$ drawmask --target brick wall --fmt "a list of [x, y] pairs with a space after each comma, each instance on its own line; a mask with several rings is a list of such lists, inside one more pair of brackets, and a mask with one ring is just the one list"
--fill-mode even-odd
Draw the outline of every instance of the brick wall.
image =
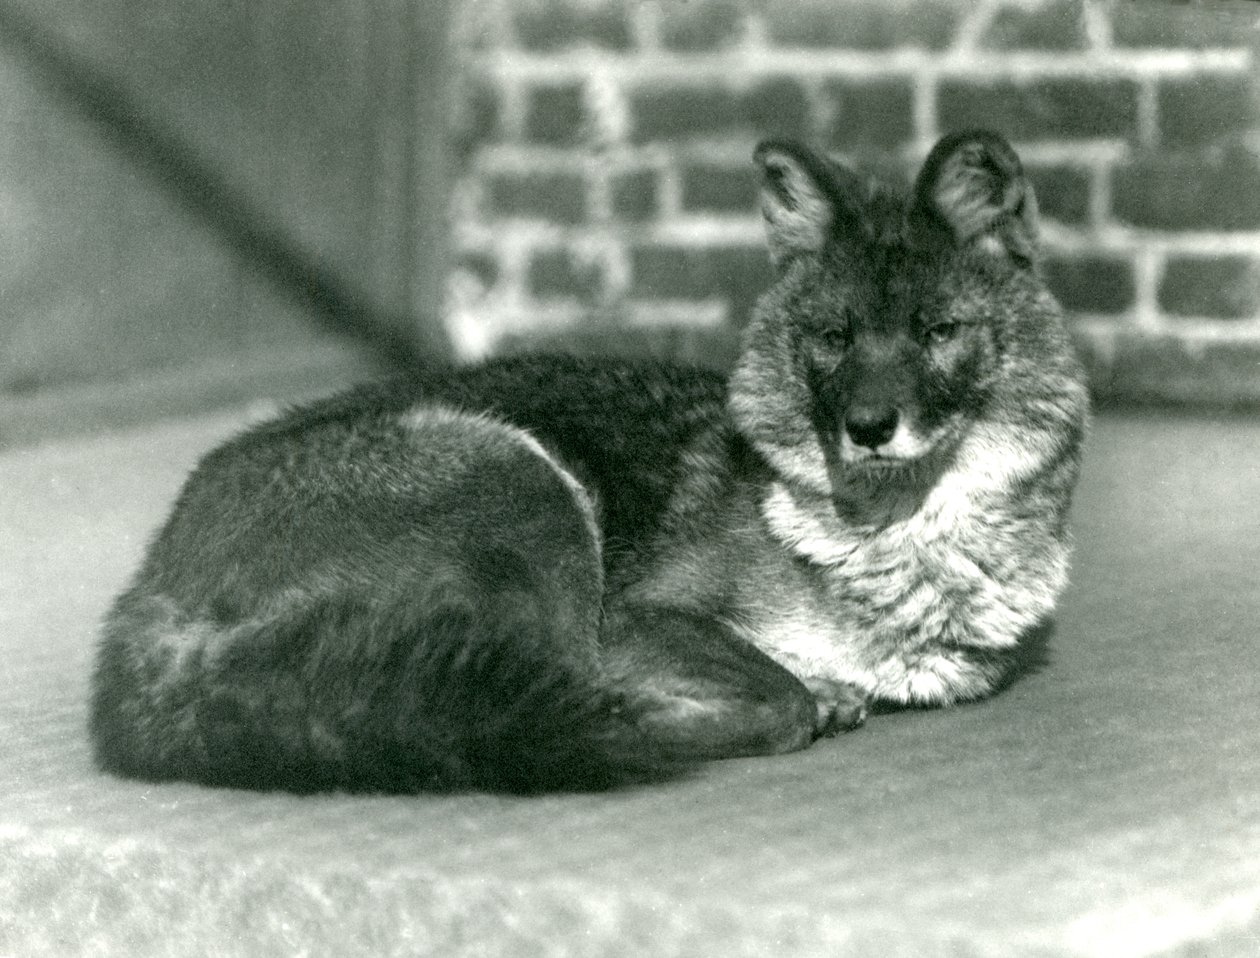
[[940, 134], [979, 124], [1006, 133], [1026, 161], [1043, 211], [1047, 278], [1069, 312], [1100, 398], [1260, 404], [1260, 139], [1254, 82], [1260, 3], [1196, 3], [963, 0], [467, 0], [457, 40], [467, 65], [459, 88], [457, 133], [461, 170], [453, 205], [454, 252], [449, 315], [453, 335], [466, 356], [527, 343], [638, 350], [726, 364], [754, 300], [769, 280], [749, 158], [754, 142], [767, 135], [795, 136], [904, 181]]

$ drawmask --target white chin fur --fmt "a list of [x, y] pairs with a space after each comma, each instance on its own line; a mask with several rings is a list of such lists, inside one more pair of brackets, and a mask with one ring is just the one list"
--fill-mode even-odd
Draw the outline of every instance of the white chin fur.
[[918, 436], [903, 422], [898, 425], [892, 438], [887, 442], [874, 448], [858, 445], [847, 434], [842, 432], [839, 447], [839, 455], [841, 462], [847, 465], [894, 466], [912, 464], [930, 453], [935, 446], [938, 436]]

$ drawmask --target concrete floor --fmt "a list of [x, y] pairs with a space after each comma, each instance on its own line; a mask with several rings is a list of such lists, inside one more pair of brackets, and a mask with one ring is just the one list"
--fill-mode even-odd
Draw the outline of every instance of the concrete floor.
[[0, 453], [0, 890], [0, 954], [309, 955], [1016, 956], [1260, 955], [1260, 421], [1101, 416], [1093, 433], [1075, 512], [1077, 560], [1044, 664], [1000, 696], [978, 706], [878, 715], [862, 730], [796, 755], [716, 764], [681, 782], [610, 795], [514, 799], [494, 797], [300, 797], [130, 783], [104, 778], [92, 770], [82, 727], [95, 623], [129, 573], [195, 457], [242, 423], [242, 415], [221, 415]]

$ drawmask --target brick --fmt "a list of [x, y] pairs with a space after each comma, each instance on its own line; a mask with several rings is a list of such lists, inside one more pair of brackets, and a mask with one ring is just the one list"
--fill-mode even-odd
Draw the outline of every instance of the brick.
[[1260, 341], [1224, 342], [1198, 341], [1172, 334], [1161, 334], [1119, 329], [1103, 350], [1097, 350], [1085, 336], [1078, 340], [1079, 349], [1091, 376], [1091, 386], [1097, 399], [1104, 403], [1191, 403], [1216, 406], [1255, 406], [1260, 400]]
[[1028, 165], [1026, 172], [1033, 185], [1041, 217], [1072, 225], [1080, 225], [1088, 221], [1090, 210], [1090, 176], [1088, 172], [1079, 168], [1065, 165]]
[[1174, 315], [1230, 319], [1260, 316], [1260, 262], [1251, 256], [1230, 256], [1184, 256], [1171, 258], [1166, 264], [1159, 286], [1158, 301], [1163, 310]]
[[[761, 247], [698, 247], [654, 244], [632, 247], [633, 293], [638, 297], [667, 298], [700, 298], [722, 293], [728, 289], [750, 270], [761, 272], [767, 256]], [[768, 279], [769, 267], [763, 267]]]
[[634, 118], [634, 138], [639, 142], [688, 138], [741, 128], [743, 121], [743, 114], [739, 98], [730, 89], [701, 86], [648, 86], [637, 90], [630, 95], [632, 114]]
[[1049, 258], [1043, 266], [1047, 284], [1066, 310], [1073, 312], [1110, 314], [1124, 312], [1133, 304], [1135, 289], [1132, 265], [1124, 258], [1103, 256], [1081, 256], [1069, 258]]
[[525, 138], [530, 141], [555, 145], [571, 145], [582, 139], [586, 117], [584, 90], [580, 83], [550, 86], [533, 87], [528, 94], [524, 127]]
[[733, 0], [707, 0], [703, 2], [661, 4], [659, 31], [661, 43], [669, 49], [681, 51], [704, 51], [726, 46], [740, 39], [744, 26], [744, 17], [741, 5]]
[[824, 134], [824, 144], [830, 149], [846, 149], [858, 146], [877, 146], [887, 148], [899, 146], [913, 137], [913, 90], [909, 79], [838, 80], [824, 84], [821, 95], [825, 110], [829, 116], [828, 128]]
[[807, 136], [810, 128], [810, 108], [807, 94], [797, 81], [784, 78], [772, 78], [741, 92], [734, 89], [694, 84], [644, 86], [633, 92], [630, 99], [634, 123], [634, 138], [640, 142], [689, 139], [708, 136], [741, 134], [760, 137], [773, 135], [799, 137]]
[[582, 0], [534, 0], [520, 5], [513, 18], [517, 39], [524, 48], [538, 52], [549, 52], [573, 46], [594, 46], [617, 51], [629, 49], [632, 44], [631, 29], [628, 21], [629, 5], [621, 3], [589, 3]]
[[589, 301], [597, 299], [605, 287], [605, 269], [601, 262], [579, 259], [563, 248], [536, 252], [530, 259], [528, 274], [528, 284], [532, 295], [541, 298], [575, 298]]
[[490, 207], [488, 213], [491, 218], [500, 217], [536, 219], [565, 223], [579, 222], [585, 218], [587, 210], [585, 180], [579, 173], [499, 173], [487, 177], [486, 191]]
[[1028, 82], [948, 80], [941, 84], [938, 94], [938, 117], [943, 129], [983, 127], [995, 130], [1015, 140], [1132, 137], [1137, 126], [1137, 92], [1134, 82], [1124, 79], [1048, 78]]
[[908, 45], [940, 50], [949, 45], [953, 38], [960, 13], [960, 5], [932, 0], [848, 0], [840, 10], [834, 0], [772, 0], [765, 5], [763, 15], [766, 31], [772, 42], [779, 45], [812, 48], [843, 48], [869, 50], [887, 50]]
[[756, 210], [757, 198], [757, 182], [750, 162], [737, 167], [705, 163], [694, 163], [684, 166], [681, 171], [682, 205], [685, 209], [696, 211], [752, 213]]
[[1205, 76], [1185, 79], [1166, 79], [1158, 87], [1158, 112], [1160, 139], [1163, 144], [1177, 146], [1209, 142], [1255, 127], [1257, 120], [1256, 100], [1250, 76]]
[[1162, 230], [1241, 230], [1260, 229], [1260, 158], [1240, 147], [1219, 154], [1174, 153], [1146, 155], [1118, 167], [1113, 171], [1112, 188], [1113, 212], [1116, 218], [1133, 226]]
[[721, 298], [727, 301], [733, 318], [738, 325], [745, 323], [755, 301], [770, 284], [772, 273], [765, 250], [760, 247], [709, 247], [699, 248], [670, 245], [641, 245], [631, 249], [633, 277], [632, 296], [642, 299], [657, 298], [672, 299]]
[[981, 46], [991, 49], [1076, 50], [1083, 49], [1087, 44], [1083, 15], [1083, 6], [1080, 0], [1056, 0], [1041, 6], [1029, 8], [1006, 6], [997, 11], [981, 38]]
[[659, 207], [659, 193], [658, 178], [655, 171], [648, 169], [637, 169], [618, 172], [611, 177], [611, 202], [613, 214], [623, 221], [639, 222], [651, 219], [657, 214]]
[[797, 80], [786, 77], [774, 77], [756, 84], [742, 95], [743, 122], [747, 125], [760, 137], [776, 136], [780, 137], [807, 138], [812, 134], [811, 108], [808, 95]]
[[1113, 41], [1117, 46], [1179, 49], [1247, 46], [1255, 24], [1255, 11], [1252, 3], [1225, 4], [1221, 3], [1199, 6], [1184, 4], [1137, 2], [1116, 2], [1108, 5], [1112, 20]]

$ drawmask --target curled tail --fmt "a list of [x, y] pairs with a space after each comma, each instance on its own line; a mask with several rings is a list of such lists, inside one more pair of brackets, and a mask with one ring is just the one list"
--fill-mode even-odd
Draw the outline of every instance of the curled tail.
[[595, 665], [572, 652], [590, 638], [561, 637], [523, 596], [488, 609], [457, 600], [424, 607], [337, 598], [302, 605], [301, 614], [226, 627], [179, 615], [169, 601], [124, 595], [108, 620], [94, 683], [90, 724], [97, 762], [108, 772], [150, 780], [186, 779], [214, 785], [309, 792], [331, 790], [407, 792], [473, 789], [521, 793], [602, 789], [668, 777], [687, 766], [642, 732], [644, 704], [603, 678]]
[[427, 733], [422, 737], [435, 745], [434, 759], [447, 783], [487, 790], [523, 793], [546, 791], [597, 790], [662, 779], [682, 771], [690, 765], [648, 733], [645, 718], [652, 706], [629, 687], [616, 685], [598, 672], [558, 659], [551, 637], [544, 636], [538, 624], [521, 615], [495, 622], [469, 623], [462, 614], [447, 615], [451, 621], [440, 624], [463, 640], [439, 643], [402, 672], [417, 677], [396, 686], [401, 702], [396, 714], [425, 710], [439, 741]]

